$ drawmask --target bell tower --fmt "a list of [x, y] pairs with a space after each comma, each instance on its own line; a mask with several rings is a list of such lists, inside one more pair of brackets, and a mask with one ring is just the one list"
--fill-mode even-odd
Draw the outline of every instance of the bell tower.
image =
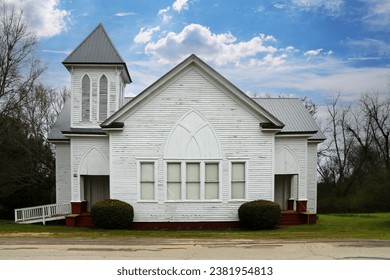
[[104, 28], [102, 24], [99, 24], [74, 50], [62, 63], [71, 74], [71, 128], [99, 128], [99, 124], [101, 123], [123, 106], [124, 100], [124, 89], [126, 85], [131, 83], [131, 78], [127, 68], [126, 64], [116, 49]]

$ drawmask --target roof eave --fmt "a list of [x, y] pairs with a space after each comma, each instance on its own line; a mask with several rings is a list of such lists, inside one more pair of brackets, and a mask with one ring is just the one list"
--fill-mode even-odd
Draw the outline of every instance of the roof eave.
[[126, 84], [128, 84], [132, 83], [132, 80], [126, 64], [127, 63], [108, 62], [102, 62], [98, 63], [90, 62], [67, 62], [63, 61], [62, 63], [68, 71], [70, 71], [72, 66], [88, 66], [95, 67], [100, 65], [103, 66], [111, 66], [115, 67], [120, 66], [125, 70], [125, 75], [123, 75], [124, 80]]

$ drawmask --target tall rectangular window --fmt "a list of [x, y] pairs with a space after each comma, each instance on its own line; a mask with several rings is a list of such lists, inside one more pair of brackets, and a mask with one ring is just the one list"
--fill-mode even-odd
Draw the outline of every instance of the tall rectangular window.
[[168, 163], [167, 166], [167, 196], [168, 200], [177, 200], [181, 199], [181, 163]]
[[99, 95], [99, 121], [104, 121], [107, 117], [107, 113], [108, 93], [108, 80], [106, 76], [104, 75], [100, 78], [99, 87], [100, 90]]
[[81, 120], [84, 121], [90, 121], [90, 79], [88, 75], [84, 75], [82, 79], [82, 105]]
[[245, 183], [246, 185], [245, 176], [245, 162], [233, 162], [231, 168], [231, 198], [234, 199], [245, 199]]
[[200, 198], [200, 163], [187, 163], [186, 166], [186, 199], [191, 200], [199, 200]]
[[219, 167], [218, 163], [206, 163], [205, 166], [205, 199], [218, 199], [219, 197]]
[[140, 199], [143, 200], [154, 200], [155, 198], [155, 181], [154, 162], [141, 162], [140, 165]]

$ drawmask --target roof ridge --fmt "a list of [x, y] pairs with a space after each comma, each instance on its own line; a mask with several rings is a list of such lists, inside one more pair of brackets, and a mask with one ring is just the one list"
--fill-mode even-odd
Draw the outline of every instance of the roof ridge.
[[296, 97], [250, 97], [253, 99], [268, 99], [283, 100], [283, 99], [288, 100], [300, 100], [300, 98]]

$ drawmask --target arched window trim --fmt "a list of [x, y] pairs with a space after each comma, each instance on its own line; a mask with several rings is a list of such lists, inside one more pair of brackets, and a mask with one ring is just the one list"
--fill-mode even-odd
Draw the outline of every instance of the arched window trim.
[[[82, 74], [81, 83], [81, 92], [80, 105], [81, 103], [80, 110], [80, 121], [91, 121], [92, 113], [92, 80], [90, 76], [86, 73], [83, 76]], [[89, 81], [89, 116], [88, 120], [83, 120], [83, 81], [85, 77], [88, 77]]]
[[[98, 121], [103, 121], [108, 118], [109, 112], [110, 95], [109, 92], [109, 82], [108, 75], [104, 73], [103, 73], [99, 76], [98, 81], [98, 83], [97, 88], [98, 86], [97, 103], [97, 113], [96, 117]], [[100, 82], [103, 76], [105, 76], [107, 80], [107, 101], [106, 116], [105, 118], [101, 120], [100, 117]]]

